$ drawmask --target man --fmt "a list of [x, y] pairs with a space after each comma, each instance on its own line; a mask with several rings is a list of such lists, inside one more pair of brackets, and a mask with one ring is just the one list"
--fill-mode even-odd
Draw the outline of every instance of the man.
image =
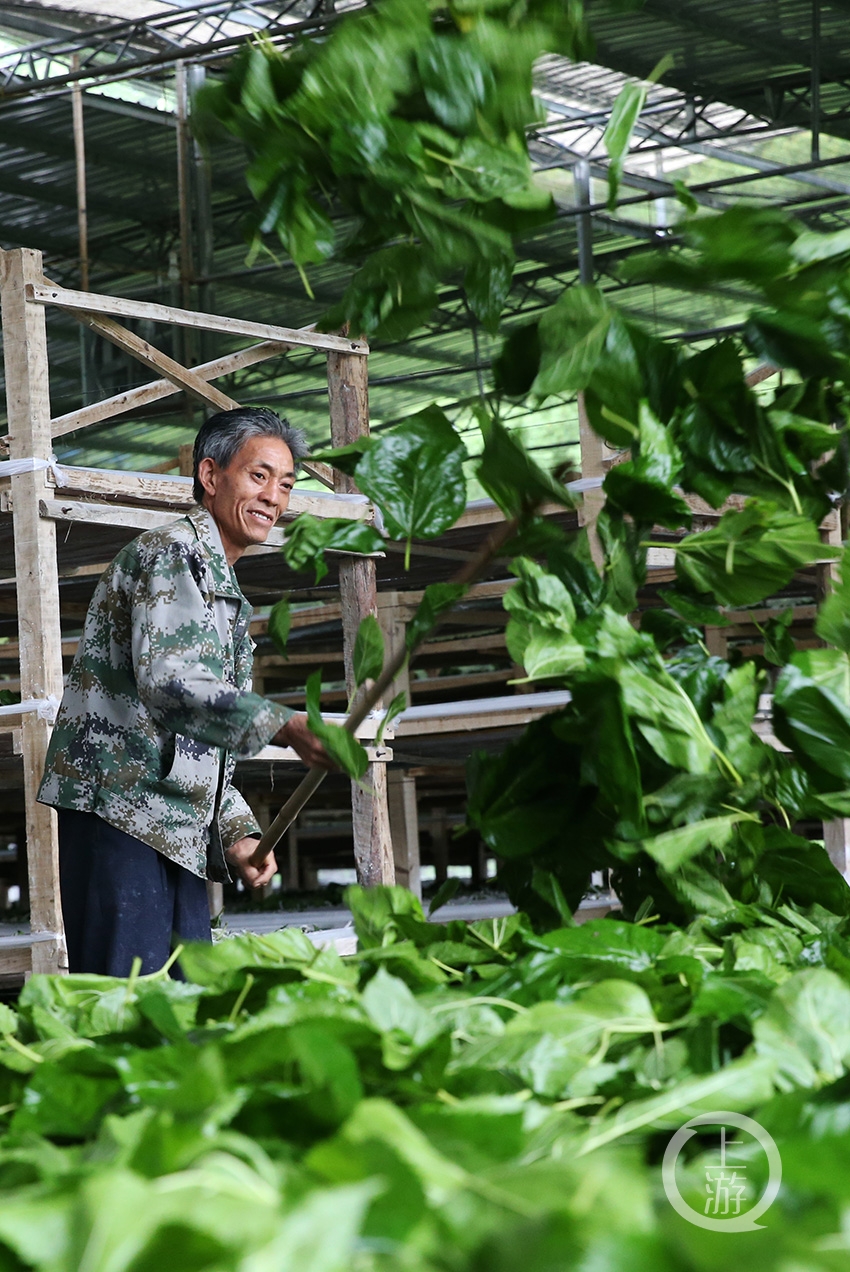
[[230, 783], [236, 757], [255, 755], [265, 744], [292, 745], [307, 764], [331, 768], [331, 761], [306, 724], [306, 718], [251, 692], [252, 644], [248, 633], [251, 610], [232, 568], [250, 545], [263, 543], [289, 503], [299, 461], [307, 451], [303, 435], [266, 408], [244, 408], [214, 414], [200, 429], [194, 446], [194, 494], [198, 506], [174, 524], [142, 534], [119, 553], [95, 590], [51, 740], [38, 799], [58, 809], [61, 894], [71, 970], [126, 976], [138, 956], [143, 974], [155, 971], [167, 961], [172, 940], [211, 939], [205, 880], [226, 881], [232, 866], [249, 886], [262, 887], [277, 869], [272, 854], [259, 870], [249, 863], [260, 831], [247, 805]]

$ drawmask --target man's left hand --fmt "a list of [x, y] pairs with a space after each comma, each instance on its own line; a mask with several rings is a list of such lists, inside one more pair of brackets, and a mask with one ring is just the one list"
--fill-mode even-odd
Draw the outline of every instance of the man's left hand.
[[274, 853], [270, 852], [262, 867], [258, 868], [250, 864], [250, 859], [257, 848], [258, 840], [254, 837], [247, 837], [238, 841], [225, 852], [228, 862], [238, 873], [247, 888], [258, 889], [270, 883], [278, 868]]

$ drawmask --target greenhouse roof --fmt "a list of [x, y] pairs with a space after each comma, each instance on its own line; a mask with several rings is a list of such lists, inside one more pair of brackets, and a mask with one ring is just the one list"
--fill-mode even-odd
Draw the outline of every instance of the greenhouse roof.
[[[683, 181], [700, 204], [718, 210], [743, 199], [789, 208], [823, 230], [846, 226], [850, 204], [850, 56], [844, 37], [850, 3], [718, 3], [647, 0], [637, 12], [616, 14], [601, 0], [588, 0], [599, 65], [549, 56], [538, 67], [538, 89], [547, 117], [530, 137], [533, 158], [560, 214], [522, 243], [507, 320], [515, 323], [551, 302], [579, 276], [577, 163], [588, 162], [594, 274], [628, 311], [663, 333], [697, 341], [738, 324], [743, 299], [733, 294], [695, 297], [644, 284], [625, 284], [617, 271], [624, 258], [675, 238], [682, 211], [675, 182]], [[352, 266], [334, 261], [310, 270], [311, 299], [295, 267], [266, 257], [247, 264], [241, 222], [250, 205], [237, 146], [219, 143], [207, 163], [182, 126], [194, 85], [205, 75], [216, 75], [245, 35], [261, 29], [279, 44], [334, 21], [345, 5], [237, 3], [173, 4], [153, 0], [6, 5], [0, 22], [0, 245], [41, 248], [48, 277], [71, 288], [80, 286], [77, 175], [71, 89], [78, 84], [82, 101], [91, 289], [292, 326], [310, 323], [341, 294]], [[473, 322], [460, 288], [447, 286], [429, 325], [399, 343], [376, 342], [369, 366], [374, 426], [388, 425], [435, 399], [473, 436], [469, 407], [488, 386], [493, 340]], [[192, 407], [172, 396], [133, 420], [117, 421], [60, 439], [58, 453], [75, 462], [136, 469], [169, 462], [199, 421]], [[146, 374], [113, 347], [82, 333], [71, 317], [50, 314], [53, 415], [142, 382]], [[305, 351], [242, 372], [221, 387], [241, 401], [272, 403], [321, 443], [327, 434], [323, 359]], [[666, 52], [674, 59], [662, 82], [649, 88], [615, 213], [605, 207], [607, 160], [601, 137], [611, 106], [628, 75], [647, 76]], [[564, 458], [577, 440], [574, 403], [552, 401], [532, 410], [516, 407], [516, 418], [532, 448]], [[221, 342], [200, 344], [178, 331], [158, 337], [165, 352], [193, 363], [225, 350]], [[178, 151], [182, 157], [184, 198], [178, 188]]]

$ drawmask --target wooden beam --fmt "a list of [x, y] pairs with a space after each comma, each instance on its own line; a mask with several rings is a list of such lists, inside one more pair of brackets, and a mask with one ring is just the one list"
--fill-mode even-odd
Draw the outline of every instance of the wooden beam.
[[[191, 477], [168, 477], [147, 473], [80, 468], [58, 464], [56, 471], [58, 475], [57, 494], [64, 492], [89, 494], [112, 500], [131, 499], [141, 503], [157, 504], [171, 510], [185, 511], [195, 504]], [[291, 520], [300, 513], [306, 511], [318, 516], [370, 521], [374, 515], [372, 504], [335, 500], [323, 492], [298, 490], [297, 485], [291, 496], [289, 508], [283, 519]]]
[[293, 329], [223, 316], [197, 312], [175, 307], [66, 289], [40, 281], [28, 283], [27, 300], [42, 305], [55, 305], [66, 310], [147, 320], [207, 331], [215, 331], [231, 336], [245, 336], [260, 340], [282, 341], [294, 346], [359, 357], [368, 356], [369, 348], [366, 341], [300, 329]]
[[[154, 402], [179, 392], [181, 388], [168, 379], [158, 379], [147, 384], [121, 393], [51, 420], [52, 436], [56, 438], [130, 411], [136, 411]], [[296, 346], [280, 341], [265, 341], [223, 357], [199, 365], [191, 369], [195, 376], [205, 381], [209, 381], [271, 358]]]
[[[355, 861], [359, 883], [365, 886], [395, 883], [395, 874], [388, 808], [386, 764], [370, 763], [363, 784], [351, 782]], [[368, 367], [365, 359], [346, 353], [331, 353], [328, 357], [328, 388], [332, 444], [336, 447], [350, 444], [369, 433]], [[368, 615], [377, 616], [376, 575], [374, 561], [350, 557], [340, 560], [339, 574], [346, 682], [350, 695], [354, 696], [353, 651], [360, 621]], [[352, 479], [343, 473], [335, 472], [335, 482], [338, 493], [353, 493], [356, 488]]]
[[[54, 523], [40, 517], [39, 502], [48, 492], [45, 469], [13, 476], [15, 561], [21, 655], [21, 694], [23, 699], [61, 698], [63, 687], [58, 576]], [[4, 356], [11, 459], [49, 458], [52, 452], [47, 344], [44, 309], [27, 302], [27, 288], [42, 276], [42, 254], [27, 248], [3, 252], [0, 262]], [[27, 848], [32, 933], [62, 933], [58, 856], [58, 825], [55, 811], [36, 802], [51, 731], [51, 722], [31, 711], [21, 717]], [[32, 945], [33, 971], [67, 971], [67, 955], [62, 935]]]
[[83, 325], [150, 368], [161, 373], [177, 387], [205, 405], [211, 406], [217, 411], [230, 410], [239, 406], [237, 402], [149, 343], [109, 317], [98, 317], [82, 312], [75, 312], [74, 316]]

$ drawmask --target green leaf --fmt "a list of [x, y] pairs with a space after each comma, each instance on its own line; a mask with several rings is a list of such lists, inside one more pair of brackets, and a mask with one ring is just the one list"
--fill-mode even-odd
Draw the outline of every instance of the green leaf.
[[508, 744], [499, 756], [477, 751], [467, 761], [468, 819], [497, 855], [510, 859], [527, 856], [549, 845], [563, 842], [570, 829], [574, 794], [570, 789], [576, 767], [576, 751], [552, 731], [558, 717], [550, 716], [533, 723], [519, 739]]
[[[634, 128], [645, 103], [646, 95], [646, 83], [627, 83], [621, 90], [613, 106], [610, 119], [602, 139], [610, 159], [608, 181], [608, 207], [612, 212], [616, 207], [618, 189]], [[668, 54], [656, 66], [648, 77], [648, 82], [657, 82], [673, 63], [673, 57]]]
[[288, 638], [292, 622], [291, 608], [286, 597], [279, 600], [272, 608], [269, 615], [267, 628], [268, 634], [278, 652], [285, 656]]
[[466, 449], [445, 415], [438, 407], [432, 406], [377, 437], [357, 467], [357, 479], [359, 488], [381, 508], [388, 533], [392, 538], [409, 542], [413, 538], [433, 538], [442, 533], [456, 521], [466, 507], [466, 479], [463, 471]]
[[686, 183], [680, 179], [674, 177], [673, 184], [676, 197], [688, 213], [695, 214], [699, 209], [699, 204], [689, 189]]
[[597, 288], [584, 285], [574, 285], [565, 291], [554, 306], [543, 314], [539, 324], [540, 366], [532, 386], [532, 392], [541, 398], [553, 394], [573, 392], [586, 388], [603, 352], [613, 312], [606, 298]]
[[331, 1189], [315, 1189], [302, 1198], [295, 1207], [280, 1219], [278, 1231], [272, 1242], [245, 1262], [252, 1272], [346, 1272], [356, 1259], [367, 1206], [381, 1186], [374, 1179]]
[[777, 1065], [779, 1085], [785, 1090], [802, 1087], [815, 1087], [834, 1081], [843, 1075], [850, 1057], [850, 988], [834, 973], [823, 968], [810, 968], [796, 973], [774, 992], [764, 1013], [754, 1024], [756, 1053]]
[[590, 1131], [578, 1152], [582, 1157], [604, 1145], [648, 1127], [668, 1130], [677, 1128], [699, 1113], [719, 1109], [748, 1110], [769, 1099], [773, 1093], [774, 1061], [769, 1057], [746, 1056], [726, 1065], [717, 1072], [687, 1077], [673, 1085], [669, 1090], [642, 1100], [635, 1100], [600, 1122]]
[[715, 528], [686, 537], [676, 548], [676, 569], [680, 579], [700, 593], [712, 595], [719, 603], [737, 606], [751, 605], [783, 589], [799, 567], [835, 557], [836, 549], [822, 543], [817, 528], [808, 517], [785, 511], [764, 501], [749, 500], [742, 511], [727, 511]]
[[321, 670], [317, 670], [309, 676], [306, 686], [306, 705], [309, 728], [322, 744], [340, 768], [356, 781], [362, 778], [368, 766], [368, 758], [365, 748], [357, 741], [355, 737], [340, 725], [326, 722], [322, 719], [320, 703], [322, 680]]
[[285, 541], [281, 550], [289, 568], [298, 573], [309, 566], [315, 567], [317, 584], [327, 573], [328, 568], [324, 558], [325, 551], [367, 555], [383, 552], [384, 541], [372, 525], [353, 519], [317, 518], [308, 513], [301, 513], [291, 525], [287, 527]]
[[764, 851], [758, 860], [756, 869], [759, 881], [769, 885], [776, 906], [788, 901], [805, 909], [816, 904], [838, 915], [847, 915], [850, 911], [850, 885], [835, 866], [821, 844], [804, 838], [778, 826], [766, 826], [764, 830]]
[[417, 609], [407, 624], [405, 635], [406, 647], [411, 653], [433, 629], [441, 616], [452, 608], [465, 595], [469, 585], [448, 582], [427, 585]]
[[513, 567], [520, 581], [506, 593], [503, 603], [511, 616], [506, 633], [506, 645], [513, 660], [524, 666], [529, 680], [566, 675], [585, 666], [585, 648], [574, 636], [575, 609], [570, 594], [562, 582], [527, 558], [518, 558]]
[[791, 255], [794, 261], [803, 266], [828, 260], [832, 261], [837, 257], [842, 258], [850, 256], [850, 230], [845, 229], [830, 233], [803, 231], [791, 246]]
[[351, 443], [344, 446], [328, 449], [311, 454], [310, 459], [319, 462], [327, 463], [352, 477], [356, 471], [359, 461], [372, 445], [375, 439], [370, 436], [364, 436]]
[[612, 212], [616, 207], [618, 189], [633, 130], [646, 99], [646, 86], [642, 83], [631, 82], [624, 85], [615, 101], [609, 122], [602, 139], [610, 160], [609, 167], [609, 179], [608, 207]]
[[738, 823], [744, 820], [758, 820], [752, 814], [738, 813], [706, 819], [641, 840], [639, 846], [666, 870], [672, 871], [710, 847], [721, 853], [728, 845]]
[[659, 598], [684, 619], [694, 624], [724, 627], [728, 626], [732, 620], [722, 612], [676, 592], [666, 590], [659, 592]]
[[610, 468], [603, 487], [611, 503], [638, 522], [663, 525], [673, 529], [691, 524], [691, 512], [683, 498], [672, 489], [681, 476], [682, 460], [670, 431], [663, 426], [644, 401], [639, 405], [639, 440], [636, 457]]
[[383, 668], [384, 656], [384, 637], [376, 618], [370, 614], [361, 620], [358, 628], [353, 655], [353, 668], [355, 683], [358, 688], [368, 680], [376, 680], [380, 675]]
[[386, 730], [395, 719], [404, 712], [407, 706], [407, 696], [404, 691], [400, 691], [392, 700], [381, 721], [376, 738], [376, 744], [381, 745]]
[[424, 95], [436, 118], [445, 126], [463, 134], [473, 125], [476, 114], [495, 87], [492, 69], [482, 55], [483, 50], [459, 35], [436, 34], [417, 51], [416, 60]]
[[399, 930], [395, 921], [397, 916], [410, 917], [420, 920], [424, 918], [420, 901], [412, 892], [399, 886], [383, 886], [366, 889], [354, 884], [346, 889], [344, 896], [345, 903], [352, 912], [359, 949], [368, 950], [390, 944]]
[[843, 351], [834, 349], [834, 328], [830, 319], [820, 322], [808, 315], [786, 311], [773, 312], [762, 311], [751, 314], [746, 324], [744, 333], [747, 343], [756, 355], [781, 367], [793, 367], [803, 376], [825, 377], [843, 379], [847, 374], [847, 356]]
[[[774, 726], [778, 737], [790, 747], [823, 789], [850, 787], [850, 709], [847, 686], [850, 679], [850, 664], [846, 655], [834, 650], [808, 651], [820, 655], [817, 659], [803, 659], [800, 666], [790, 665], [783, 669], [776, 686], [774, 698]], [[832, 655], [828, 662], [822, 655]]]
[[738, 917], [741, 908], [721, 881], [715, 872], [694, 861], [685, 863], [672, 873], [662, 873], [662, 881], [690, 915], [709, 917], [725, 921]]
[[478, 464], [477, 475], [483, 487], [509, 518], [521, 518], [529, 515], [546, 501], [554, 501], [569, 509], [575, 506], [571, 494], [535, 463], [518, 438], [507, 430], [500, 420], [482, 412], [478, 416], [485, 447]]
[[9, 1035], [13, 1035], [17, 1032], [18, 1022], [18, 1018], [13, 1009], [4, 1003], [0, 1003], [0, 1037]]
[[429, 918], [452, 899], [458, 890], [460, 883], [460, 879], [456, 877], [447, 877], [440, 886], [429, 904], [428, 911]]
[[431, 1015], [417, 1000], [404, 982], [381, 967], [365, 988], [362, 995], [363, 1008], [371, 1021], [384, 1036], [384, 1063], [392, 1070], [407, 1068], [421, 1050], [431, 1044], [446, 1027], [439, 1017]]
[[496, 392], [510, 396], [524, 397], [529, 393], [540, 368], [541, 348], [538, 322], [533, 322], [513, 329], [506, 336], [501, 350], [491, 366]]
[[691, 701], [667, 674], [659, 670], [653, 676], [632, 664], [625, 664], [618, 673], [625, 711], [657, 754], [670, 765], [697, 774], [707, 774], [712, 768], [714, 749]]
[[574, 922], [572, 910], [567, 901], [560, 883], [556, 875], [551, 871], [534, 867], [532, 874], [531, 887], [552, 909], [557, 916], [560, 923], [567, 927]]
[[511, 286], [515, 264], [515, 260], [512, 255], [497, 258], [493, 260], [483, 257], [467, 266], [464, 276], [464, 286], [472, 311], [487, 330], [495, 335], [499, 330], [499, 323]]

